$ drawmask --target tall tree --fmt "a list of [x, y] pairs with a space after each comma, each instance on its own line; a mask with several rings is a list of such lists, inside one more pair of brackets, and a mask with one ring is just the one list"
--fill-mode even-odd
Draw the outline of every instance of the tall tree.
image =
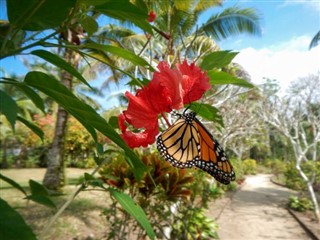
[[[210, 8], [221, 6], [223, 2], [219, 0], [211, 1], [185, 0], [187, 1], [175, 0], [165, 0], [161, 1], [144, 1], [150, 11], [154, 12], [156, 16], [153, 25], [157, 33], [154, 38], [148, 34], [136, 33], [134, 30], [110, 24], [103, 27], [94, 38], [97, 42], [111, 44], [131, 50], [148, 60], [152, 65], [156, 66], [159, 61], [166, 60], [173, 64], [185, 58], [195, 61], [210, 52], [220, 50], [216, 41], [241, 33], [247, 33], [253, 35], [260, 35], [259, 17], [254, 9], [246, 8], [244, 9], [236, 7], [228, 8], [220, 13], [211, 15], [209, 19], [202, 26], [198, 26], [199, 16]], [[134, 74], [149, 78], [148, 71], [145, 70], [123, 61], [123, 59], [115, 58], [107, 54], [100, 52], [100, 56], [104, 58], [112, 64], [116, 63]], [[121, 75], [117, 72], [113, 71], [113, 76], [106, 80], [107, 82], [121, 79]]]
[[[47, 170], [43, 179], [43, 183], [48, 189], [57, 190], [65, 184], [64, 163], [63, 159], [64, 157], [64, 142], [66, 134], [66, 129], [69, 115], [67, 111], [62, 107], [58, 106], [56, 122], [55, 126], [54, 135], [53, 141], [48, 154]], [[79, 58], [78, 54], [71, 49], [64, 49], [64, 58], [72, 67], [78, 68]], [[66, 71], [62, 71], [61, 76], [61, 82], [68, 90], [72, 91], [72, 82], [73, 76]], [[77, 36], [81, 32], [75, 33], [76, 32], [67, 31], [66, 40], [72, 44], [76, 44], [80, 42]], [[68, 34], [73, 34], [71, 36]]]
[[259, 112], [261, 118], [277, 130], [291, 143], [295, 158], [295, 166], [301, 177], [305, 182], [314, 206], [315, 215], [318, 221], [320, 220], [320, 213], [318, 201], [313, 186], [316, 174], [316, 164], [311, 175], [305, 173], [301, 166], [305, 162], [309, 162], [314, 163], [320, 159], [318, 155], [320, 140], [320, 111], [319, 113], [320, 99], [319, 74], [299, 79], [291, 85], [290, 91], [288, 97], [282, 99], [278, 98], [273, 98], [273, 101], [266, 101]]

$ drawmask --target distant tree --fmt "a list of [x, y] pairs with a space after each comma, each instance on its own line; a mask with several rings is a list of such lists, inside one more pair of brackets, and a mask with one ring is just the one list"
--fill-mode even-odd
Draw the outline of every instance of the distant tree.
[[313, 173], [307, 175], [301, 167], [301, 164], [305, 162], [314, 162], [314, 163], [320, 159], [318, 155], [320, 139], [320, 113], [319, 109], [320, 103], [320, 95], [319, 74], [299, 79], [292, 84], [287, 96], [283, 98], [276, 97], [273, 102], [267, 101], [265, 102], [259, 112], [261, 118], [277, 130], [289, 141], [292, 146], [295, 158], [295, 167], [306, 184], [312, 201], [314, 206], [315, 217], [320, 221], [320, 214], [318, 201], [313, 187], [317, 170], [314, 164]]

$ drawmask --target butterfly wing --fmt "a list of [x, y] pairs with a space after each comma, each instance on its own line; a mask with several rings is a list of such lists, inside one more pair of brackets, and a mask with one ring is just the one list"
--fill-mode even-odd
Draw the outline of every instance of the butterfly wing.
[[161, 155], [175, 167], [184, 168], [197, 167], [205, 171], [215, 178], [218, 181], [224, 184], [228, 184], [235, 179], [235, 173], [232, 166], [218, 142], [213, 137], [195, 116], [194, 112], [186, 114], [178, 115], [180, 118], [169, 128], [157, 137], [157, 147]]
[[169, 128], [157, 137], [157, 147], [160, 154], [175, 167], [184, 168], [190, 168], [194, 166], [195, 162], [199, 160], [200, 152], [200, 140], [195, 126], [187, 122], [182, 114], [179, 119]]
[[195, 118], [194, 121], [199, 133], [200, 144], [201, 148], [200, 153], [200, 159], [197, 161], [195, 161], [195, 166], [207, 172], [220, 182], [224, 184], [229, 184], [230, 182], [235, 180], [235, 173], [231, 164], [225, 154], [222, 148], [219, 144], [202, 124], [199, 120]]

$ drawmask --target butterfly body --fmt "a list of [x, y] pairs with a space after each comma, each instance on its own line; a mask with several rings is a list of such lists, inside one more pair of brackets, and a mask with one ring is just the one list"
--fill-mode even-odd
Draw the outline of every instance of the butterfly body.
[[157, 138], [157, 147], [161, 155], [175, 167], [184, 168], [198, 167], [213, 176], [215, 179], [224, 184], [228, 184], [235, 179], [235, 174], [232, 166], [218, 142], [213, 137], [197, 118], [195, 112], [188, 112], [190, 113], [176, 114], [179, 118], [175, 123], [160, 135]]

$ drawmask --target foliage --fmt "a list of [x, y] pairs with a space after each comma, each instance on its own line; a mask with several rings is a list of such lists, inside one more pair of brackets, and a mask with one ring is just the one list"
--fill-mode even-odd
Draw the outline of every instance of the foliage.
[[[70, 76], [70, 84], [77, 81], [90, 88], [88, 82], [78, 71], [77, 67], [73, 66], [72, 61], [67, 61], [67, 54], [62, 58], [61, 53], [72, 53], [91, 67], [90, 63], [93, 58], [111, 68], [113, 73], [120, 72], [126, 79], [130, 78], [134, 82], [140, 83], [139, 76], [148, 76], [151, 66], [153, 54], [145, 50], [150, 38], [159, 35], [166, 37], [169, 41], [161, 45], [168, 49], [158, 55], [175, 62], [173, 40], [180, 41], [179, 33], [189, 36], [196, 23], [197, 15], [217, 3], [212, 2], [193, 4], [188, 2], [183, 4], [176, 1], [171, 4], [160, 4], [148, 5], [141, 1], [120, 0], [116, 1], [80, 1], [48, 0], [44, 2], [21, 0], [18, 5], [11, 0], [6, 0], [8, 21], [1, 21], [0, 54], [1, 59], [18, 55], [33, 56], [50, 63]], [[93, 146], [86, 134], [89, 133], [97, 145], [99, 141], [98, 131], [122, 149], [123, 158], [131, 168], [135, 181], [140, 182], [148, 170], [133, 152], [124, 142], [119, 135], [108, 122], [100, 116], [94, 108], [84, 102], [72, 92], [72, 87], [68, 88], [59, 82], [58, 77], [51, 74], [38, 71], [33, 71], [26, 74], [23, 81], [5, 77], [1, 78], [1, 85], [9, 85], [23, 93], [30, 103], [32, 102], [40, 111], [45, 112], [46, 104], [43, 94], [49, 97], [77, 119], [86, 130], [85, 134], [79, 133], [70, 136], [67, 146], [69, 155], [86, 158], [92, 161], [92, 157], [87, 155]], [[132, 49], [127, 47], [120, 41], [104, 44], [97, 43], [93, 35], [98, 34], [98, 24], [96, 20], [98, 16], [115, 19], [133, 24], [145, 33], [141, 47]], [[258, 18], [254, 11], [235, 9], [225, 11], [206, 25], [209, 30], [203, 29], [207, 33], [214, 26], [219, 26], [223, 28], [217, 28], [219, 37], [224, 37], [243, 31], [254, 33], [258, 33]], [[35, 135], [47, 144], [44, 133], [53, 133], [34, 124], [34, 119], [27, 116], [26, 111], [20, 111], [19, 98], [16, 92], [9, 94], [1, 89], [0, 96], [4, 101], [0, 101], [0, 111], [6, 118], [8, 124], [14, 129], [17, 121], [21, 122], [34, 133], [28, 140], [28, 144], [37, 146]], [[155, 26], [151, 26], [147, 21], [149, 8], [159, 6], [159, 26], [169, 26], [167, 34]], [[121, 59], [135, 66], [135, 76], [117, 63], [114, 59]], [[208, 37], [206, 50], [192, 60], [202, 57], [210, 50], [217, 49], [215, 43]], [[239, 79], [223, 75], [223, 83], [248, 85]], [[182, 44], [187, 58], [189, 48], [194, 43], [199, 43], [197, 39], [185, 41], [190, 45], [186, 48], [182, 37]], [[122, 194], [117, 200], [121, 200], [122, 205], [134, 204]], [[203, 45], [201, 41], [199, 46], [194, 53], [200, 53]], [[32, 157], [30, 164], [36, 163], [36, 158]], [[148, 56], [140, 57], [142, 52], [147, 52]], [[56, 52], [48, 52], [48, 48], [54, 48]], [[181, 190], [180, 194], [184, 195], [188, 193]], [[172, 178], [180, 176], [173, 173]], [[30, 188], [38, 186], [32, 183]], [[158, 61], [159, 57], [155, 57], [154, 62]], [[80, 139], [80, 144], [74, 141]], [[118, 196], [114, 191], [113, 197]], [[198, 37], [196, 32], [194, 38]], [[7, 142], [5, 146], [11, 144]], [[42, 198], [37, 198], [39, 202]], [[86, 156], [77, 156], [82, 154]]]
[[231, 158], [230, 160], [232, 164], [232, 166], [233, 166], [236, 173], [236, 182], [241, 183], [244, 181], [244, 174], [245, 176], [243, 165], [243, 161], [240, 160], [235, 158]]
[[308, 210], [313, 210], [313, 205], [311, 200], [306, 197], [290, 196], [288, 206], [292, 209], [300, 212], [304, 212]]
[[277, 176], [284, 173], [286, 170], [288, 165], [289, 164], [284, 161], [279, 159], [265, 159], [267, 160], [263, 161], [263, 165], [270, 169], [275, 176]]
[[245, 159], [247, 160], [243, 160], [243, 164], [244, 174], [256, 174], [257, 170], [257, 167], [256, 160], [252, 159]]
[[[216, 235], [216, 228], [210, 228], [216, 225], [202, 214], [203, 209], [211, 199], [217, 197], [222, 193], [217, 186], [210, 181], [205, 174], [200, 171], [173, 168], [169, 163], [160, 159], [158, 155], [154, 153], [140, 155], [142, 160], [148, 167], [150, 174], [145, 174], [143, 178], [139, 181], [134, 178], [132, 170], [124, 160], [121, 155], [117, 155], [108, 163], [103, 168], [100, 172], [101, 178], [108, 184], [115, 187], [123, 192], [127, 192], [145, 211], [149, 220], [153, 226], [158, 238], [162, 238], [167, 237], [176, 238], [178, 233], [186, 239], [191, 239], [198, 238], [209, 239]], [[128, 238], [133, 231], [137, 239], [144, 234], [137, 228], [137, 224], [125, 213], [119, 210], [114, 200], [111, 207], [105, 210], [104, 213], [111, 226], [108, 236], [109, 239], [119, 239]], [[186, 218], [187, 214], [190, 217]]]
[[[10, 206], [7, 202], [0, 198], [0, 207], [1, 213], [0, 223], [1, 237], [4, 239], [15, 239], [19, 238], [24, 239], [28, 239], [32, 240], [37, 238], [36, 237], [32, 230], [26, 223], [20, 214]], [[37, 203], [56, 210], [56, 205], [52, 200], [48, 191], [44, 186], [37, 182], [29, 179], [29, 185], [30, 193], [29, 193], [15, 181], [1, 174], [0, 175], [0, 179], [6, 182], [16, 189], [20, 191], [25, 196], [24, 200], [30, 200]]]
[[[286, 186], [292, 189], [297, 190], [307, 190], [307, 186], [305, 181], [302, 179], [297, 169], [296, 168], [294, 163], [287, 164], [287, 168], [284, 173], [285, 177], [285, 182]], [[308, 161], [310, 162], [305, 162], [300, 165], [302, 169], [308, 177], [313, 178], [314, 176], [314, 180], [313, 185], [315, 186], [319, 186], [320, 184], [320, 162], [312, 162]], [[316, 187], [315, 190], [319, 190]]]

